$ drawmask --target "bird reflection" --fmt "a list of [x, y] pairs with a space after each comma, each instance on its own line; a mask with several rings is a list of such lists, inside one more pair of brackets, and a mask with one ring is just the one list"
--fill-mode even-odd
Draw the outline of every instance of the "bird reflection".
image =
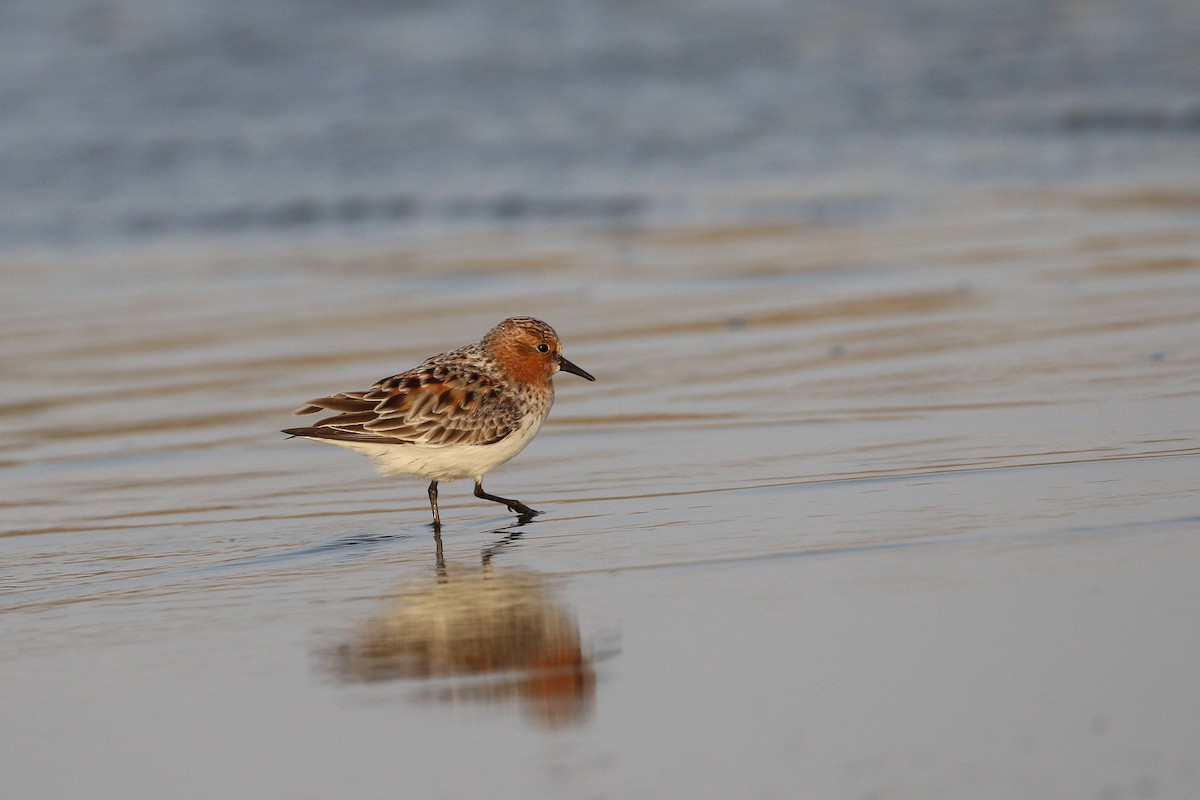
[[406, 679], [452, 679], [422, 692], [433, 701], [452, 703], [468, 701], [498, 703], [516, 699], [534, 722], [549, 727], [565, 727], [585, 721], [594, 703], [595, 677], [591, 658], [584, 654], [574, 614], [556, 602], [546, 578], [534, 572], [494, 569], [492, 559], [522, 536], [515, 527], [505, 537], [483, 551], [481, 569], [445, 563], [440, 533], [434, 530], [437, 569], [433, 577], [399, 587], [390, 597], [386, 611], [365, 623], [331, 652], [331, 672], [343, 682], [358, 683]]

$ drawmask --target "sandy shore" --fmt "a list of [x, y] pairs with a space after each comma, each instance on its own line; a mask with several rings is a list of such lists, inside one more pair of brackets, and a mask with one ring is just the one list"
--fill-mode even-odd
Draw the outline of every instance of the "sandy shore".
[[[1200, 657], [1197, 394], [1200, 371], [1200, 201], [1175, 187], [1152, 185], [1122, 191], [992, 193], [942, 197], [926, 211], [839, 223], [435, 231], [340, 253], [334, 248], [144, 253], [127, 258], [10, 263], [0, 306], [4, 577], [0, 584], [0, 672], [6, 717], [0, 760], [12, 797], [654, 796], [659, 797], [1192, 797], [1200, 790], [1200, 717], [1193, 670]], [[314, 394], [366, 384], [477, 335], [513, 312], [545, 317], [597, 383], [560, 381], [557, 407], [539, 439], [488, 485], [547, 512], [524, 527], [470, 496], [469, 484], [443, 486], [443, 554], [452, 574], [488, 572], [497, 582], [446, 604], [421, 484], [380, 480], [354, 455], [281, 437], [290, 409]], [[374, 630], [389, 631], [381, 671], [330, 670], [329, 656]]]

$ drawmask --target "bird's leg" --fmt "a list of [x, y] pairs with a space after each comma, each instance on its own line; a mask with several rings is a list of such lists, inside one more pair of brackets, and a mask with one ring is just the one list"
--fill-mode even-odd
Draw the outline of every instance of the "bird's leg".
[[431, 506], [433, 518], [433, 525], [435, 529], [441, 528], [440, 517], [438, 505], [438, 482], [435, 480], [430, 483], [428, 490], [428, 494]]
[[481, 480], [476, 480], [474, 492], [476, 497], [506, 505], [509, 510], [523, 517], [531, 517], [539, 513], [518, 501], [497, 496], [488, 493], [483, 489]]

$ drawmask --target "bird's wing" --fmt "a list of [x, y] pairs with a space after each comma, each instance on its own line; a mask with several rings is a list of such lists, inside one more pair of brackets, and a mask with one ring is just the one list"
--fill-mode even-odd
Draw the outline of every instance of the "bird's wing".
[[505, 438], [520, 426], [522, 414], [499, 380], [477, 370], [453, 367], [444, 363], [434, 366], [428, 362], [412, 370], [380, 380], [367, 392], [346, 392], [312, 400], [294, 413], [307, 414], [329, 409], [340, 413], [321, 419], [311, 427], [284, 431], [296, 435], [351, 441], [386, 443], [415, 443], [432, 446], [490, 444]]

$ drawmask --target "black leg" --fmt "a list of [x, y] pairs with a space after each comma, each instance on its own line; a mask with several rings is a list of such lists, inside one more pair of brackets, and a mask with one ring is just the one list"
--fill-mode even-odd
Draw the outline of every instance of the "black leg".
[[523, 517], [531, 517], [539, 513], [518, 501], [497, 496], [488, 493], [483, 489], [481, 480], [475, 481], [475, 488], [474, 493], [476, 497], [506, 505], [509, 510]]
[[433, 517], [433, 526], [440, 529], [440, 517], [437, 498], [438, 498], [438, 483], [436, 480], [431, 482], [428, 488], [428, 494], [431, 506]]

